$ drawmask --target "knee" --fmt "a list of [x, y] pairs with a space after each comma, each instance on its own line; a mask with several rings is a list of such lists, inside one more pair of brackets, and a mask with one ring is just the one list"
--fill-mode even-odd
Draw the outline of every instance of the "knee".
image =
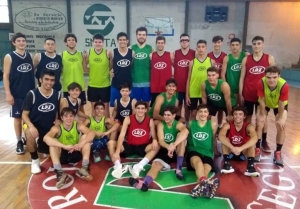
[[153, 169], [157, 170], [161, 170], [161, 169], [163, 166], [160, 162], [156, 161], [153, 161], [152, 166]]

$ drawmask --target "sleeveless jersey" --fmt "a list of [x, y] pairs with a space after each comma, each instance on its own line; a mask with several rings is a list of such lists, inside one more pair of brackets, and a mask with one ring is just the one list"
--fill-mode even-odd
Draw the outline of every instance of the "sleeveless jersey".
[[44, 69], [46, 69], [53, 70], [53, 71], [55, 74], [55, 83], [53, 87], [54, 90], [60, 91], [62, 86], [60, 82], [60, 79], [62, 71], [62, 60], [61, 56], [57, 55], [56, 53], [54, 57], [47, 56], [45, 52], [41, 53], [40, 54], [40, 61], [37, 67], [37, 70], [35, 74], [35, 77], [39, 80], [41, 74]]
[[194, 59], [195, 57], [195, 51], [191, 49], [190, 48], [188, 52], [185, 56], [182, 52], [181, 49], [175, 51], [174, 66], [174, 78], [177, 82], [177, 92], [186, 92], [186, 83], [188, 78], [189, 66], [190, 61]]
[[122, 123], [122, 125], [125, 118], [126, 117], [132, 114], [132, 102], [133, 98], [130, 98], [129, 102], [128, 102], [127, 106], [124, 107], [121, 103], [120, 101], [121, 99], [122, 98], [118, 99], [117, 100], [117, 112], [116, 119]]
[[136, 44], [131, 47], [135, 54], [132, 71], [132, 77], [133, 87], [149, 87], [150, 85], [150, 68], [151, 68], [150, 64], [150, 60], [149, 56], [152, 52], [152, 48], [151, 46], [147, 44], [142, 48], [141, 48]]
[[168, 126], [165, 121], [162, 122], [163, 126], [164, 137], [164, 141], [168, 144], [174, 143], [176, 140], [177, 135], [179, 131], [178, 131], [176, 127], [178, 123], [178, 121], [174, 120], [171, 127]]
[[193, 151], [195, 151], [205, 156], [213, 158], [214, 156], [214, 145], [213, 147], [214, 138], [212, 124], [211, 120], [207, 120], [206, 124], [202, 127], [199, 124], [197, 120], [193, 120], [190, 124], [190, 130], [188, 138], [188, 152]]
[[[103, 116], [99, 122], [95, 120], [95, 118], [94, 117], [90, 117], [90, 121], [89, 128], [94, 131], [105, 132], [107, 131], [107, 129], [105, 125], [105, 116]], [[98, 138], [96, 137], [95, 137], [96, 139]]]
[[193, 61], [193, 65], [190, 80], [189, 90], [189, 94], [190, 98], [201, 98], [202, 96], [201, 86], [203, 82], [207, 79], [207, 69], [212, 66], [211, 63], [211, 59], [208, 57], [207, 56], [203, 62], [202, 62], [197, 58], [196, 57]]
[[166, 80], [172, 78], [172, 63], [170, 55], [170, 52], [165, 51], [163, 55], [161, 56], [158, 55], [157, 52], [153, 52], [152, 55], [151, 67], [150, 86], [151, 93], [161, 93], [165, 91], [166, 85]]
[[130, 124], [127, 131], [127, 140], [128, 144], [133, 145], [141, 145], [150, 143], [150, 117], [146, 116], [145, 117], [144, 119], [140, 124], [137, 120], [135, 116], [136, 115], [130, 115]]
[[82, 91], [84, 91], [85, 87], [85, 83], [84, 76], [83, 68], [82, 64], [83, 60], [82, 53], [78, 51], [77, 51], [73, 54], [72, 54], [67, 51], [63, 51], [62, 53], [63, 73], [63, 92], [67, 92], [68, 91], [67, 89], [68, 85], [72, 83], [72, 82], [76, 82], [82, 87]]
[[225, 78], [226, 76], [226, 81], [229, 85], [232, 93], [234, 94], [238, 94], [239, 92], [239, 83], [241, 71], [241, 64], [243, 59], [246, 55], [246, 53], [241, 51], [238, 58], [236, 58], [231, 54], [228, 55], [228, 57], [227, 68]]
[[132, 86], [132, 59], [133, 61], [132, 53], [132, 49], [129, 49], [129, 47], [127, 53], [125, 56], [121, 55], [117, 47], [113, 51], [114, 55], [113, 60], [113, 64], [114, 76], [112, 79], [112, 86], [115, 88], [120, 89], [120, 86], [126, 83], [131, 86]]
[[78, 143], [79, 141], [79, 131], [77, 129], [77, 123], [78, 122], [74, 121], [71, 129], [70, 130], [66, 130], [63, 125], [64, 124], [60, 124], [60, 128], [61, 132], [59, 136], [57, 136], [58, 141], [63, 144], [66, 145], [74, 145]]
[[250, 137], [247, 132], [247, 127], [249, 124], [248, 122], [244, 122], [242, 127], [240, 131], [237, 131], [233, 121], [231, 121], [229, 122], [230, 128], [227, 133], [227, 135], [226, 135], [229, 140], [231, 144], [237, 147], [239, 147], [246, 143], [250, 138]]
[[214, 53], [212, 52], [210, 52], [206, 55], [209, 57], [213, 60], [215, 61], [215, 67], [217, 67], [219, 71], [218, 70], [219, 74], [219, 78], [220, 77], [222, 68], [223, 61], [225, 57], [227, 54], [223, 52], [221, 52], [219, 56], [216, 57]]
[[109, 60], [107, 56], [107, 51], [104, 47], [102, 50], [99, 54], [96, 52], [94, 48], [93, 48], [89, 50], [88, 64], [89, 62], [89, 86], [91, 87], [102, 88], [110, 86], [110, 65]]
[[257, 85], [260, 79], [264, 77], [265, 68], [269, 66], [270, 66], [269, 61], [269, 55], [264, 53], [259, 61], [255, 61], [252, 54], [247, 56], [246, 68], [246, 72], [244, 82], [243, 94], [244, 100], [253, 102], [257, 102], [258, 101], [257, 92]]
[[[170, 105], [175, 106], [176, 104], [177, 98], [176, 94], [172, 96], [171, 100], [169, 101], [167, 100], [167, 96], [165, 92], [164, 92], [159, 95], [163, 96], [164, 100], [164, 102], [161, 106], [160, 110], [159, 115], [163, 116], [164, 114], [163, 109], [164, 111], [165, 106]], [[153, 117], [153, 113], [156, 102], [154, 102], [148, 114], [151, 118]]]
[[13, 97], [16, 98], [24, 99], [29, 91], [35, 88], [35, 83], [33, 65], [32, 59], [30, 54], [26, 52], [25, 52], [24, 56], [22, 56], [16, 52], [15, 51], [9, 54], [11, 58], [11, 65], [9, 77], [10, 86], [10, 90]]
[[69, 96], [64, 98], [67, 100], [68, 106], [68, 107], [72, 108], [75, 112], [76, 116], [77, 115], [79, 107], [78, 100], [78, 98], [75, 103], [75, 104], [71, 102]]

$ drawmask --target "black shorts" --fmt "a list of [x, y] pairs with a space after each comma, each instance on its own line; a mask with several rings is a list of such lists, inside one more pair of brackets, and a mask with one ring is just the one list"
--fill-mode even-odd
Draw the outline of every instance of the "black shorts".
[[151, 93], [151, 101], [150, 106], [151, 108], [154, 103], [156, 99], [156, 97], [161, 93]]
[[123, 143], [124, 151], [120, 153], [120, 156], [123, 158], [125, 158], [129, 156], [136, 155], [141, 156], [139, 157], [144, 157], [146, 155], [146, 151], [145, 150], [148, 145], [149, 144], [137, 145], [132, 145], [128, 144], [125, 140]]
[[163, 164], [165, 168], [170, 168], [170, 164], [173, 162], [177, 162], [177, 156], [176, 151], [174, 151], [173, 156], [171, 159], [168, 155], [168, 150], [166, 148], [162, 147], [154, 158], [153, 162], [154, 161], [157, 161], [162, 163]]
[[200, 158], [203, 164], [207, 164], [211, 166], [212, 170], [214, 169], [214, 162], [212, 158], [210, 157], [208, 157], [199, 153], [195, 151], [189, 151], [191, 152], [187, 152], [186, 157], [187, 170], [192, 171], [196, 170], [192, 167], [192, 166], [190, 161], [193, 156], [196, 156]]
[[[85, 91], [82, 91], [79, 96], [79, 97], [81, 101], [81, 105], [85, 105], [87, 101], [86, 100], [86, 95]], [[68, 97], [69, 95], [69, 93], [67, 92], [63, 92], [63, 97]]]
[[190, 98], [190, 101], [191, 103], [189, 107], [189, 110], [194, 111], [192, 110], [196, 110], [197, 106], [202, 103], [202, 99], [200, 98]]
[[177, 98], [179, 103], [178, 103], [180, 107], [183, 103], [184, 100], [185, 102], [186, 93], [184, 92], [177, 92]]
[[101, 101], [104, 103], [108, 103], [110, 100], [110, 86], [101, 88], [93, 87], [88, 86], [87, 93], [87, 95], [88, 101], [92, 102], [96, 102]]
[[219, 107], [212, 104], [208, 103], [209, 115], [214, 116], [216, 116], [216, 113], [220, 110], [224, 111], [227, 116], [227, 108], [225, 107]]
[[257, 109], [259, 105], [259, 104], [258, 102], [244, 101], [244, 106], [245, 106], [247, 110], [247, 114], [248, 116], [252, 116], [254, 112], [254, 105], [256, 110]]
[[12, 118], [21, 118], [22, 116], [22, 107], [24, 100], [25, 99], [15, 98], [14, 99], [14, 104], [11, 106], [10, 115]]
[[79, 151], [73, 151], [72, 153], [68, 153], [68, 151], [63, 149], [61, 151], [60, 162], [62, 165], [70, 163], [76, 163], [82, 160], [82, 153]]
[[49, 151], [49, 146], [45, 143], [43, 139], [44, 139], [44, 137], [47, 133], [38, 130], [39, 134], [39, 136], [37, 142], [38, 147], [37, 148], [38, 152], [46, 154], [47, 154], [51, 153]]
[[181, 117], [180, 115], [176, 115], [175, 118], [175, 120], [179, 121]]
[[[278, 113], [278, 108], [274, 108], [273, 110], [275, 117]], [[284, 110], [288, 111], [288, 104], [284, 106]], [[266, 108], [267, 114], [270, 110], [270, 108], [266, 107], [265, 110]]]

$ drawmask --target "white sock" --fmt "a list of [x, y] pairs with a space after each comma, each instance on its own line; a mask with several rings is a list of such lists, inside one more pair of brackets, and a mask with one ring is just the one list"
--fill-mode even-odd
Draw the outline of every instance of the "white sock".
[[121, 164], [119, 160], [116, 160], [114, 163], [114, 169], [120, 166]]
[[219, 124], [218, 127], [221, 128], [222, 128], [222, 124]]
[[138, 164], [143, 167], [147, 164], [149, 163], [149, 161], [145, 156]]

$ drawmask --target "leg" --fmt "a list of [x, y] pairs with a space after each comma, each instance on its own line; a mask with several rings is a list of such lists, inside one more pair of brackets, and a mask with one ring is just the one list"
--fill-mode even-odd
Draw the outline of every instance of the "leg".
[[229, 155], [231, 152], [231, 150], [227, 147], [224, 145], [222, 145], [222, 149], [224, 161], [223, 169], [222, 167], [221, 173], [226, 173], [224, 174], [233, 173], [234, 171], [234, 170], [230, 163], [230, 160]]
[[[81, 150], [82, 156], [82, 166], [76, 173], [76, 175], [82, 179], [87, 181], [91, 181], [93, 178], [93, 177], [90, 173], [89, 163], [89, 159], [91, 147], [91, 145], [90, 143], [86, 143], [82, 148]], [[86, 137], [86, 135], [83, 135], [80, 140], [81, 141], [85, 139]]]
[[248, 159], [248, 163], [246, 171], [244, 174], [244, 175], [252, 177], [257, 177], [261, 175], [256, 171], [254, 164], [255, 160], [254, 156], [255, 158], [255, 147], [253, 146], [251, 147], [250, 147], [246, 150], [243, 151], [243, 153]]
[[[283, 115], [281, 119], [283, 123], [283, 126], [279, 125], [278, 122], [280, 119], [277, 113], [276, 116], [275, 120], [277, 132], [276, 139], [276, 150], [274, 153], [274, 163], [280, 166], [283, 166], [283, 162], [281, 154], [281, 150], [284, 142], [285, 140], [285, 125], [287, 117], [287, 106], [283, 113]], [[275, 111], [274, 112], [275, 114]]]
[[[261, 144], [262, 132], [265, 125], [265, 122], [257, 122], [256, 129], [258, 141], [256, 144], [255, 155], [255, 162], [259, 162], [261, 157]], [[258, 106], [257, 111], [257, 116], [256, 116], [257, 118], [260, 117], [260, 109]], [[267, 119], [267, 111], [265, 111], [266, 118], [263, 120], [266, 121]]]
[[186, 122], [188, 122], [190, 118], [190, 111], [187, 105], [185, 103], [184, 106], [185, 118]]
[[186, 141], [184, 141], [180, 143], [176, 148], [177, 157], [176, 164], [177, 162], [176, 168], [176, 172], [175, 170], [176, 176], [179, 180], [183, 180], [183, 175], [181, 169], [182, 171], [182, 166], [184, 158], [184, 154], [186, 149]]
[[218, 128], [221, 128], [222, 127], [223, 119], [223, 110], [218, 110], [217, 115], [218, 124]]
[[94, 108], [95, 102], [90, 102], [91, 104], [91, 115], [94, 116], [95, 115], [95, 111]]
[[22, 109], [23, 99], [14, 98], [15, 101], [13, 106], [12, 104], [11, 111], [11, 117], [15, 118], [14, 119], [14, 129], [17, 140], [17, 144], [16, 153], [19, 154], [23, 154], [25, 153], [24, 149], [24, 145], [22, 141], [22, 117], [21, 119]]
[[32, 137], [32, 136], [29, 131], [29, 129], [25, 123], [24, 125], [24, 130], [25, 136], [27, 140], [27, 148], [30, 153], [32, 161], [31, 168], [31, 172], [34, 174], [40, 173], [41, 172], [40, 165], [40, 161], [37, 152], [37, 148], [36, 139]]

